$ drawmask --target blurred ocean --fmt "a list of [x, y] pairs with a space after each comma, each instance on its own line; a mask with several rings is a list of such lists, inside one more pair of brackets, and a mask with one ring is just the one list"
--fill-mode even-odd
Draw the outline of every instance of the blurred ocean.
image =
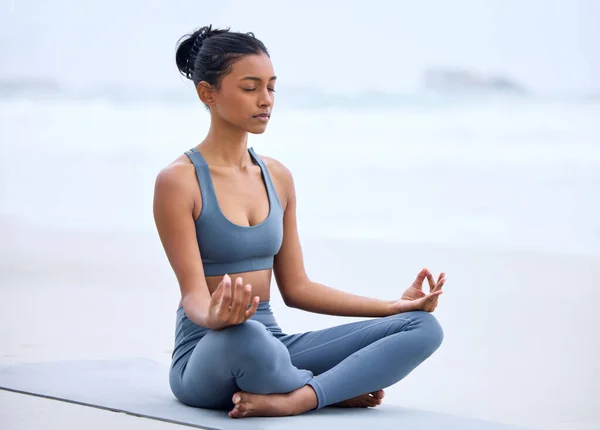
[[[298, 194], [300, 230], [305, 235], [511, 249], [519, 248], [582, 255], [600, 256], [600, 102], [517, 97], [431, 99], [423, 96], [380, 108], [352, 107], [276, 108], [265, 135], [250, 135], [250, 143], [258, 152], [278, 158], [293, 171]], [[122, 102], [94, 100], [11, 99], [0, 101], [0, 216], [38, 225], [66, 226], [70, 229], [154, 230], [151, 207], [154, 177], [161, 168], [205, 136], [210, 117], [199, 102]]]
[[[502, 97], [438, 97], [410, 96], [395, 103], [342, 103], [338, 100], [315, 99], [315, 107], [285, 105], [275, 109], [266, 134], [249, 138], [256, 151], [279, 159], [293, 171], [298, 195], [299, 226], [308, 271], [312, 279], [357, 294], [389, 299], [398, 297], [422, 266], [449, 273], [446, 292], [436, 313], [447, 335], [442, 349], [385, 394], [387, 403], [557, 430], [593, 430], [600, 425], [597, 367], [600, 344], [596, 331], [598, 291], [597, 272], [600, 255], [600, 101]], [[5, 348], [0, 360], [14, 362], [144, 356], [168, 364], [172, 352], [175, 308], [179, 298], [178, 286], [157, 238], [152, 215], [153, 184], [158, 170], [205, 137], [210, 116], [198, 101], [156, 101], [13, 97], [0, 100], [0, 288], [5, 297], [0, 303], [0, 342]], [[288, 309], [273, 289], [272, 301], [279, 323], [289, 332], [312, 330], [349, 320]]]

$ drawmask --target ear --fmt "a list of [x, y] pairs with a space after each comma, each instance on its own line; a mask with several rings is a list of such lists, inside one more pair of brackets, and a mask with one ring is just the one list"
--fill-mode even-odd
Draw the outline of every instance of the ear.
[[211, 85], [205, 81], [201, 81], [198, 85], [196, 89], [197, 89], [197, 93], [200, 99], [205, 105], [210, 106], [214, 105], [215, 101], [213, 95], [214, 97], [215, 88]]

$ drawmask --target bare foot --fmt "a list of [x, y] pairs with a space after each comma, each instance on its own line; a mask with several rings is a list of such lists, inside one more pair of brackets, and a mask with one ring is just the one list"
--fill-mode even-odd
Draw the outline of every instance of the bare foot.
[[384, 396], [384, 390], [378, 390], [378, 391], [366, 394], [361, 395], [332, 405], [332, 407], [357, 408], [364, 408], [377, 406], [381, 404]]
[[307, 385], [290, 393], [284, 394], [253, 394], [245, 392], [239, 392], [233, 395], [232, 401], [235, 405], [233, 409], [228, 413], [229, 417], [238, 418], [255, 416], [270, 417], [293, 415], [302, 413], [317, 407], [317, 399], [313, 388]]

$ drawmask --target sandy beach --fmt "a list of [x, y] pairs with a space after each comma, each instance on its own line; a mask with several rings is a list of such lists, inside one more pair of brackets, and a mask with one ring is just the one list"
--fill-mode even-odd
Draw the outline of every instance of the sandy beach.
[[[547, 429], [592, 429], [600, 419], [600, 392], [596, 367], [600, 351], [600, 339], [595, 333], [594, 304], [599, 298], [597, 275], [600, 259], [524, 251], [499, 251], [435, 246], [334, 240], [305, 237], [303, 243], [307, 270], [313, 279], [350, 292], [388, 299], [397, 298], [422, 266], [435, 272], [446, 271], [448, 279], [439, 308], [434, 312], [445, 329], [445, 342], [437, 353], [398, 384], [386, 390], [388, 403]], [[0, 224], [0, 282], [2, 286], [0, 342], [3, 346], [0, 358], [2, 364], [73, 359], [148, 357], [168, 365], [171, 351], [178, 287], [155, 234], [147, 232], [76, 231], [43, 229], [4, 217]], [[287, 332], [305, 331], [342, 323], [353, 319], [310, 314], [285, 307], [274, 285], [272, 301], [277, 318]], [[35, 428], [34, 418], [20, 420], [23, 410], [35, 411], [34, 416], [51, 418], [57, 411], [47, 406], [48, 400], [23, 398], [13, 393], [2, 393], [2, 415], [22, 428]], [[386, 276], [390, 266], [401, 274], [396, 280]], [[151, 428], [162, 428], [167, 424], [153, 423]], [[80, 409], [72, 404], [57, 408]], [[82, 414], [110, 414], [97, 411]]]

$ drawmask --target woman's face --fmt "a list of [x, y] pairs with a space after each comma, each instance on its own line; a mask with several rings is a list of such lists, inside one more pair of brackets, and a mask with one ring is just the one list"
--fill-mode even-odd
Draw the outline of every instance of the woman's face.
[[235, 62], [230, 72], [222, 78], [219, 90], [212, 93], [211, 114], [219, 116], [224, 121], [251, 133], [258, 134], [263, 133], [266, 129], [274, 103], [275, 82], [276, 78], [271, 60], [266, 54], [257, 54], [244, 56]]

